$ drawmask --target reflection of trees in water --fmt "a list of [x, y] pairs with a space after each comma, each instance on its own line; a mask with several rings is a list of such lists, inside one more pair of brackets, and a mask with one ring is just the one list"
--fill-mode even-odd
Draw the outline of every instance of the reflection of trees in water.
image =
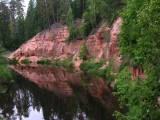
[[15, 97], [14, 98], [14, 102], [18, 111], [17, 111], [20, 117], [23, 115], [25, 117], [29, 117], [29, 107], [31, 106], [30, 97], [31, 99], [31, 94], [28, 89], [27, 89], [24, 87], [20, 88], [18, 88], [15, 93], [14, 95]]
[[0, 97], [0, 109], [2, 110], [2, 114], [3, 114], [5, 118], [10, 118], [10, 116], [12, 116], [14, 112], [13, 107], [14, 109], [13, 97], [12, 92], [8, 92], [5, 94], [1, 94]]
[[2, 109], [3, 115], [4, 115], [6, 119], [8, 114], [8, 118], [10, 118], [14, 116], [14, 106], [16, 106], [18, 115], [17, 116], [21, 119], [22, 116], [27, 117], [29, 117], [30, 112], [30, 107], [32, 107], [38, 111], [40, 111], [40, 109], [42, 109], [44, 118], [46, 120], [53, 120], [56, 116], [58, 119], [71, 120], [74, 118], [78, 118], [80, 120], [85, 120], [85, 118], [89, 118], [93, 120], [110, 120], [111, 118], [111, 114], [107, 114], [107, 113], [100, 103], [93, 99], [85, 89], [77, 87], [75, 91], [73, 96], [68, 97], [56, 96], [52, 93], [46, 90], [40, 89], [38, 86], [27, 80], [20, 75], [14, 72], [15, 84], [9, 88], [8, 93], [1, 96], [0, 94], [0, 109]]

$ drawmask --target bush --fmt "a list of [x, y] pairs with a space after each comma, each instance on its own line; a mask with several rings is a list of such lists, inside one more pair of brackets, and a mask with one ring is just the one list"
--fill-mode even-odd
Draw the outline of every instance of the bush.
[[39, 60], [38, 59], [37, 64], [48, 65], [52, 64], [51, 63], [51, 61], [49, 60]]
[[0, 64], [6, 64], [6, 63], [5, 59], [1, 56], [0, 57]]
[[21, 61], [22, 64], [28, 64], [32, 62], [28, 59], [24, 59], [22, 60]]
[[15, 65], [18, 63], [18, 60], [15, 58], [12, 58], [11, 60], [10, 58], [8, 62], [10, 63], [8, 64]]
[[84, 61], [80, 66], [81, 69], [84, 73], [85, 74], [89, 76], [96, 76], [101, 77], [108, 81], [110, 81], [114, 79], [112, 75], [110, 73], [110, 68], [108, 65], [105, 69], [101, 69], [102, 67], [106, 62], [105, 60], [102, 60], [98, 62], [96, 62], [92, 60], [87, 60], [89, 61]]
[[156, 70], [152, 69], [154, 68], [148, 68], [150, 69], [148, 72], [147, 77], [143, 79], [138, 77], [133, 81], [131, 81], [131, 74], [129, 69], [131, 68], [127, 67], [124, 67], [119, 74], [115, 83], [115, 94], [118, 98], [120, 104], [122, 108], [126, 108], [128, 109], [126, 113], [115, 112], [115, 115], [117, 119], [122, 120], [158, 120], [159, 116], [160, 118], [160, 113], [159, 109], [157, 105], [157, 97], [159, 94], [159, 84], [156, 82], [159, 81], [159, 76], [156, 76]]
[[93, 75], [97, 74], [99, 69], [103, 66], [103, 62], [100, 61], [100, 62], [91, 61], [87, 60], [89, 61], [84, 61], [80, 66], [81, 70], [85, 73], [88, 74], [92, 74], [90, 75], [95, 74]]
[[72, 56], [66, 59], [62, 60], [57, 59], [55, 61], [54, 59], [53, 65], [56, 66], [62, 66], [66, 68], [70, 68], [68, 69], [73, 68], [72, 60]]
[[4, 65], [0, 65], [0, 84], [9, 80], [12, 78], [11, 71]]

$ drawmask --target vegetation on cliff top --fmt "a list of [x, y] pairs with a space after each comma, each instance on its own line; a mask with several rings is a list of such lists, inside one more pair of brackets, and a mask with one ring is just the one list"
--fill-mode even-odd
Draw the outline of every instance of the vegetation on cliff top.
[[[108, 25], [111, 25], [113, 22], [115, 18], [118, 14], [118, 13], [121, 9], [124, 4], [123, 3], [121, 0], [87, 0], [82, 0], [85, 1], [84, 8], [82, 14], [79, 18], [84, 20], [84, 21], [78, 28], [73, 25], [73, 21], [75, 14], [73, 14], [72, 10], [75, 11], [77, 11], [74, 8], [70, 7], [68, 11], [67, 18], [71, 18], [69, 19], [67, 19], [67, 23], [70, 23], [68, 24], [67, 24], [69, 28], [70, 34], [68, 38], [67, 37], [67, 41], [69, 41], [73, 40], [78, 37], [82, 37], [81, 38], [85, 37], [89, 35], [93, 29], [97, 28], [97, 27], [102, 20], [107, 21]], [[75, 2], [78, 2], [80, 0], [75, 0]]]
[[[107, 20], [107, 23], [111, 25], [114, 19], [117, 15], [119, 10], [121, 9], [124, 4], [123, 4], [122, 0], [30, 0], [29, 3], [28, 8], [26, 16], [23, 8], [24, 4], [23, 0], [5, 0], [1, 1], [0, 2], [0, 41], [5, 48], [12, 51], [16, 49], [23, 43], [27, 40], [29, 39], [39, 32], [49, 27], [54, 23], [58, 23], [59, 22], [64, 23], [68, 25], [70, 31], [70, 35], [68, 39], [68, 41], [72, 40], [78, 36], [84, 37], [90, 34], [91, 30], [98, 25], [101, 20], [103, 19]], [[79, 19], [84, 19], [84, 24], [78, 28], [74, 27], [73, 25], [73, 21]]]

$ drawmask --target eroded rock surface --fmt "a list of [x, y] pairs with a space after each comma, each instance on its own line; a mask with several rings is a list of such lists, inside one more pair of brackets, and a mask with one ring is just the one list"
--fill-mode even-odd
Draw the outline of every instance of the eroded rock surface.
[[[20, 61], [25, 58], [29, 58], [32, 62], [35, 62], [42, 57], [47, 57], [57, 59], [63, 59], [68, 57], [72, 55], [74, 56], [78, 56], [78, 51], [79, 53], [81, 42], [84, 40], [73, 40], [73, 42], [67, 43], [65, 41], [69, 34], [67, 26], [60, 24], [54, 24], [49, 28], [39, 33], [35, 36], [20, 46], [16, 51], [12, 52], [9, 56], [9, 58], [14, 58], [14, 57]], [[98, 59], [104, 59], [109, 60], [110, 57], [112, 57], [117, 61], [115, 62], [120, 62], [120, 58], [117, 53], [119, 49], [117, 45], [118, 33], [120, 32], [120, 28], [119, 27], [122, 21], [119, 17], [114, 23], [112, 28], [109, 28], [106, 24], [102, 24], [99, 28], [96, 33], [89, 36], [85, 39], [85, 40], [87, 47], [90, 56], [95, 58]], [[78, 62], [75, 64], [79, 65]]]

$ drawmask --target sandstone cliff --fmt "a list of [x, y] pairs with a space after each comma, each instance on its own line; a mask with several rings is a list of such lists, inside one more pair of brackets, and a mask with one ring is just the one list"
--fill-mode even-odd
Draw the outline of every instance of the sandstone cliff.
[[[21, 60], [25, 58], [29, 59], [33, 62], [35, 62], [42, 57], [52, 58], [57, 59], [63, 59], [68, 57], [72, 55], [78, 59], [74, 59], [75, 63], [80, 59], [77, 58], [80, 48], [80, 46], [83, 40], [73, 40], [73, 42], [67, 43], [65, 41], [69, 34], [67, 27], [67, 26], [60, 24], [54, 24], [49, 28], [39, 33], [35, 36], [20, 46], [16, 51], [12, 52], [9, 56], [9, 58], [14, 58], [14, 57], [20, 61]], [[93, 57], [97, 59], [105, 59], [108, 61], [110, 57], [113, 57], [115, 61], [119, 64], [120, 62], [120, 56], [118, 56], [118, 51], [119, 49], [117, 45], [118, 34], [120, 31], [120, 27], [119, 27], [122, 21], [121, 18], [117, 18], [114, 23], [112, 27], [113, 28], [109, 28], [104, 22], [95, 33], [89, 36], [84, 40], [86, 43], [89, 54], [89, 56]]]

